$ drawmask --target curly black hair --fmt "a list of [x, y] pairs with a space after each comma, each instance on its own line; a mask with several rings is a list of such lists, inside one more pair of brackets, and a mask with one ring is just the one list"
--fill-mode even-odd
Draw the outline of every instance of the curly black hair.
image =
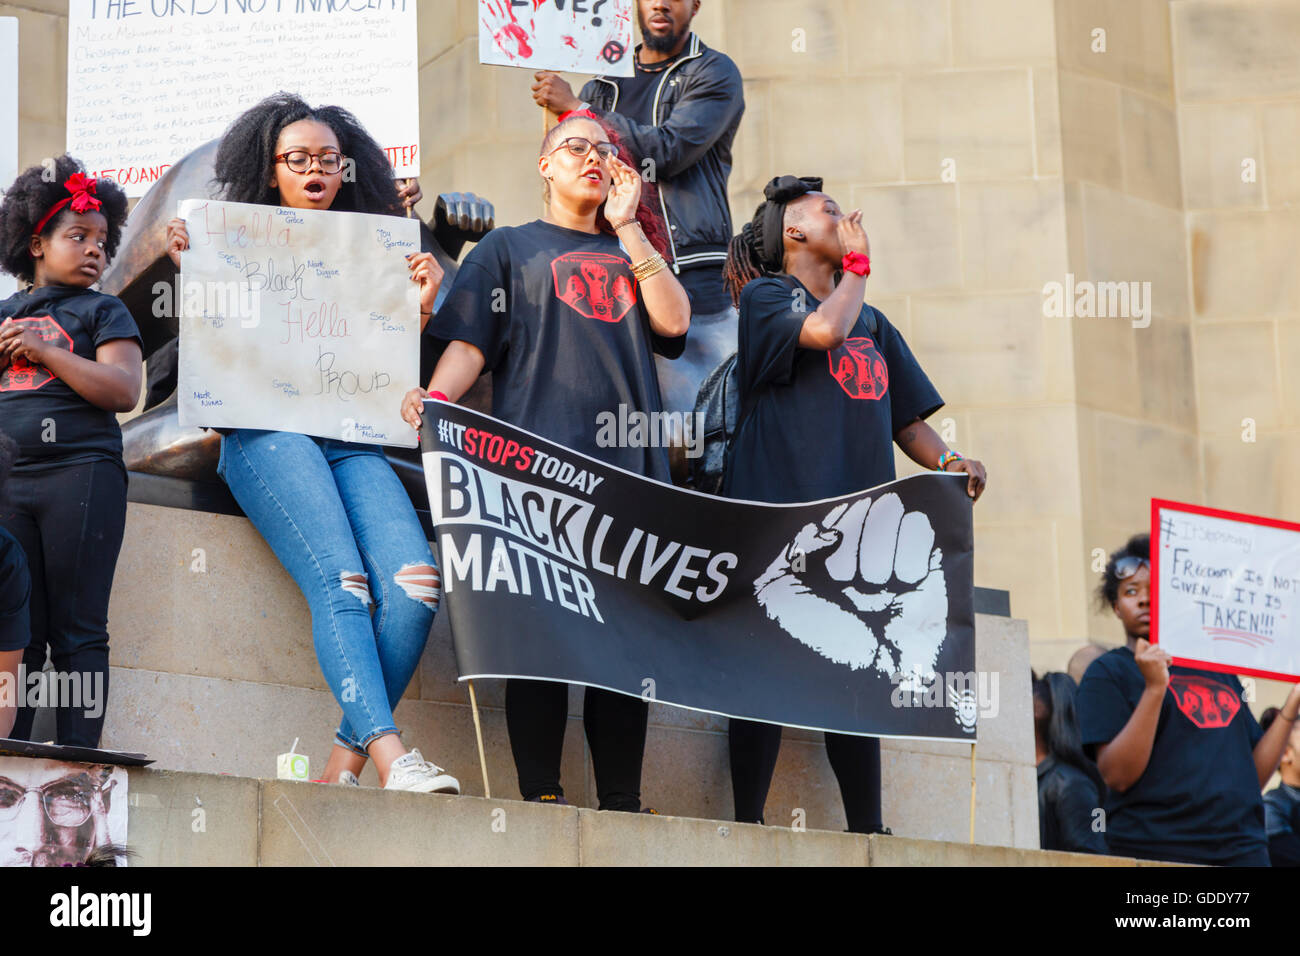
[[[21, 173], [5, 193], [0, 208], [0, 269], [14, 276], [24, 283], [34, 283], [35, 262], [28, 249], [35, 227], [56, 203], [71, 196], [64, 184], [73, 174], [86, 172], [83, 164], [65, 153], [53, 161], [30, 167]], [[98, 178], [94, 195], [101, 203], [100, 212], [105, 216], [108, 226], [106, 256], [109, 261], [116, 252], [127, 216], [128, 202], [125, 192], [113, 180]], [[72, 214], [70, 206], [66, 206], [41, 229], [41, 236], [52, 232], [65, 217]]]
[[1105, 610], [1113, 607], [1118, 599], [1120, 579], [1116, 571], [1117, 563], [1127, 557], [1135, 557], [1150, 561], [1150, 536], [1147, 532], [1133, 535], [1122, 548], [1112, 553], [1104, 570], [1102, 580], [1097, 589], [1096, 594], [1097, 605], [1100, 610]]
[[276, 147], [281, 131], [287, 126], [302, 120], [312, 120], [330, 127], [338, 139], [340, 151], [354, 166], [344, 168], [342, 184], [330, 209], [336, 210], [402, 216], [405, 212], [398, 194], [392, 167], [381, 148], [352, 113], [338, 106], [312, 107], [296, 94], [280, 92], [266, 98], [236, 118], [222, 136], [214, 163], [214, 184], [221, 199], [236, 202], [279, 205], [278, 191], [269, 183], [275, 163]]

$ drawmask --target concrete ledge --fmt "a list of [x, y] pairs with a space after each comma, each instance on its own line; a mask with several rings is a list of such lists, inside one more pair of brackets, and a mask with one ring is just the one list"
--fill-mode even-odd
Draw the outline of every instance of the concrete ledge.
[[1135, 866], [1135, 860], [994, 846], [732, 823], [683, 817], [603, 812], [571, 806], [550, 806], [476, 797], [385, 792], [379, 789], [131, 768], [127, 841], [138, 854], [133, 865], [149, 866], [809, 866]]
[[[324, 767], [340, 711], [323, 680], [312, 643], [310, 617], [304, 599], [257, 532], [240, 516], [131, 502], [109, 613], [112, 670], [103, 746], [149, 753], [158, 769], [257, 778], [274, 772], [276, 757], [297, 738], [316, 772]], [[978, 613], [976, 669], [997, 678], [997, 713], [981, 717], [976, 758], [977, 798], [976, 839], [983, 844], [1036, 848], [1038, 831], [1027, 628], [1022, 620]], [[725, 718], [655, 704], [651, 709], [642, 788], [643, 804], [679, 818], [728, 822], [733, 813]], [[964, 743], [910, 740], [884, 741], [883, 822], [902, 837], [963, 841], [969, 826], [970, 746]], [[478, 754], [466, 688], [458, 680], [447, 614], [438, 614], [422, 662], [395, 715], [406, 742], [457, 776], [468, 796], [483, 796]], [[846, 826], [841, 800], [820, 733], [787, 728], [765, 815], [770, 824], [839, 832]], [[517, 779], [504, 719], [504, 681], [476, 682], [492, 793], [517, 799]], [[594, 807], [598, 801], [581, 719], [583, 690], [573, 686], [561, 775], [567, 797], [575, 807]], [[438, 846], [420, 837], [399, 852], [412, 862], [423, 862]], [[262, 842], [291, 860], [295, 837], [285, 823], [283, 848], [264, 831]], [[161, 479], [136, 484], [140, 494], [168, 484]], [[377, 783], [373, 768], [366, 767], [362, 783]], [[745, 840], [734, 831], [725, 847]], [[306, 808], [299, 807], [307, 824], [315, 826]]]

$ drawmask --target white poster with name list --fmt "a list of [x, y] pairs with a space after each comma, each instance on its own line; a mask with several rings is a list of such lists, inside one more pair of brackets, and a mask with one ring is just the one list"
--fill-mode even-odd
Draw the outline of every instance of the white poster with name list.
[[411, 281], [406, 256], [420, 251], [418, 220], [386, 216], [187, 199], [178, 204], [189, 234], [190, 248], [181, 255], [181, 274], [173, 290], [180, 318], [179, 413], [181, 425], [279, 430], [355, 442], [415, 447], [417, 433], [399, 417], [405, 391], [419, 384], [419, 286]]
[[398, 178], [419, 175], [418, 55], [415, 0], [69, 0], [67, 134], [68, 151], [85, 163], [91, 175], [116, 179], [131, 196], [141, 196], [171, 165], [199, 146], [220, 136], [233, 119], [266, 96], [281, 91], [299, 94], [312, 106], [339, 105], [353, 112], [386, 153]]
[[1300, 680], [1300, 524], [1156, 499], [1152, 503], [1152, 639], [1182, 663], [1218, 671], [1295, 682]]

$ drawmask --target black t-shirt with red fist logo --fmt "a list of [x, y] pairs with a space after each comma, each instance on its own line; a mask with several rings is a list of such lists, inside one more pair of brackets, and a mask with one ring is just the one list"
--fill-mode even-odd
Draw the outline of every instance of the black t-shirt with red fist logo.
[[740, 298], [737, 364], [741, 408], [750, 409], [736, 432], [723, 490], [728, 497], [778, 503], [806, 502], [844, 495], [895, 480], [893, 441], [898, 431], [917, 418], [924, 419], [943, 406], [943, 400], [917, 362], [903, 338], [880, 312], [865, 304], [843, 345], [828, 352], [798, 346], [803, 321], [821, 304], [796, 278], [755, 279], [746, 285]]
[[493, 414], [498, 418], [610, 464], [660, 481], [671, 481], [666, 447], [650, 446], [645, 428], [619, 428], [633, 412], [660, 413], [662, 404], [653, 353], [676, 359], [685, 347], [685, 336], [665, 339], [653, 333], [628, 256], [614, 236], [579, 232], [539, 220], [517, 227], [498, 227], [481, 240], [463, 261], [445, 300], [426, 328], [426, 335], [468, 342], [481, 350], [493, 379]]
[[[1104, 833], [1113, 853], [1210, 863], [1228, 861], [1266, 850], [1263, 803], [1252, 750], [1264, 734], [1242, 697], [1242, 685], [1235, 675], [1174, 665], [1162, 703], [1147, 769], [1126, 792], [1109, 791], [1105, 806]], [[1112, 742], [1131, 718], [1146, 685], [1130, 648], [1120, 646], [1094, 661], [1085, 673], [1075, 700], [1082, 745], [1095, 760], [1097, 746]]]
[[[122, 460], [122, 437], [115, 413], [94, 406], [43, 366], [20, 360], [0, 371], [0, 423], [20, 448], [14, 471], [22, 472], [96, 460]], [[11, 318], [56, 345], [94, 362], [97, 348], [108, 341], [123, 339], [141, 340], [136, 323], [122, 302], [115, 297], [90, 290], [58, 286], [46, 286], [27, 292], [20, 292], [0, 302], [0, 322]]]

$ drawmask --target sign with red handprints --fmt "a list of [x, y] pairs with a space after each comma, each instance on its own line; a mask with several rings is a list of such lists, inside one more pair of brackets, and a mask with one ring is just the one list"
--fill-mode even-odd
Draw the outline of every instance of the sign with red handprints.
[[479, 0], [480, 42], [480, 63], [533, 69], [624, 76], [633, 76], [632, 38], [633, 0]]

